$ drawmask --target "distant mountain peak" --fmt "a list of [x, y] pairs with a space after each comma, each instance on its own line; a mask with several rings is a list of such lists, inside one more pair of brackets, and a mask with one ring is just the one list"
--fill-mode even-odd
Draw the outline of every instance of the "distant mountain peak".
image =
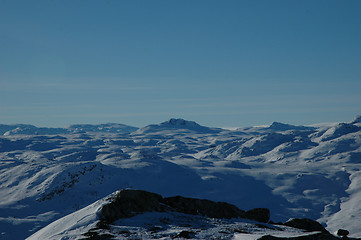
[[295, 127], [293, 126], [292, 125], [279, 122], [273, 122], [270, 126], [270, 128], [284, 128]]
[[172, 118], [167, 121], [160, 124], [164, 125], [179, 126], [180, 126], [199, 127], [201, 126], [197, 123], [193, 121], [189, 121], [179, 118], [180, 119]]
[[188, 130], [201, 133], [213, 133], [221, 131], [221, 129], [207, 127], [200, 125], [194, 121], [190, 121], [179, 118], [172, 118], [167, 121], [163, 122], [159, 124], [153, 124], [145, 127], [137, 131], [139, 133], [143, 133], [148, 132], [146, 133], [162, 130], [160, 131], [167, 130]]

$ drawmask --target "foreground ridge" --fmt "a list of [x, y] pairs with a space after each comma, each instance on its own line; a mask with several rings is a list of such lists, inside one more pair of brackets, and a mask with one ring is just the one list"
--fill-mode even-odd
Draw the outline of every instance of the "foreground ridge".
[[[283, 224], [269, 224], [270, 213], [268, 209], [260, 208], [244, 211], [233, 205], [223, 202], [217, 202], [204, 199], [189, 198], [178, 196], [164, 198], [158, 194], [142, 190], [125, 189], [115, 192], [110, 196], [93, 204], [97, 206], [83, 209], [51, 224], [28, 238], [29, 240], [43, 238], [51, 239], [62, 238], [77, 238], [83, 236], [83, 239], [116, 239], [139, 238], [156, 239], [183, 238], [204, 239], [209, 238], [226, 239], [237, 238], [241, 239], [246, 236], [251, 236], [262, 239], [317, 239], [334, 240], [339, 238], [332, 235], [319, 223], [310, 219], [292, 219]], [[87, 217], [89, 221], [78, 224]], [[287, 238], [281, 236], [289, 236]]]

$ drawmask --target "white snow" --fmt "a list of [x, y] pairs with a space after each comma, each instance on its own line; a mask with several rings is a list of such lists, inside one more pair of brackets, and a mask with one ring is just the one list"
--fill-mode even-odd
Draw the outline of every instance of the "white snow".
[[[81, 215], [69, 215], [80, 209], [87, 209], [94, 212], [96, 207], [89, 205], [121, 188], [131, 188], [147, 190], [167, 196], [180, 195], [229, 202], [245, 210], [257, 207], [268, 207], [271, 211], [271, 221], [284, 221], [291, 217], [307, 217], [322, 222], [332, 233], [341, 228], [349, 229], [351, 237], [361, 237], [360, 225], [361, 219], [361, 128], [357, 120], [348, 123], [315, 125], [304, 127], [278, 123], [267, 126], [246, 128], [234, 130], [204, 127], [194, 122], [178, 119], [172, 119], [163, 123], [151, 125], [138, 130], [115, 124], [93, 125], [74, 125], [63, 132], [59, 130], [42, 129], [25, 125], [0, 125], [1, 134], [12, 130], [11, 134], [0, 136], [0, 234], [6, 239], [24, 239], [49, 224], [68, 215], [67, 225], [61, 224], [46, 233], [51, 237], [65, 229], [71, 229], [74, 223], [69, 220]], [[87, 216], [79, 226], [87, 226], [94, 218], [82, 211], [81, 216]], [[241, 234], [236, 238], [241, 238], [249, 235]], [[26, 132], [29, 128], [33, 132]]]
[[66, 235], [68, 239], [77, 239], [80, 235], [88, 230], [92, 227], [94, 227], [94, 224], [97, 219], [97, 214], [100, 207], [106, 202], [108, 198], [104, 198], [82, 209], [53, 222], [29, 237], [28, 240], [48, 239], [49, 240], [64, 239], [63, 236]]

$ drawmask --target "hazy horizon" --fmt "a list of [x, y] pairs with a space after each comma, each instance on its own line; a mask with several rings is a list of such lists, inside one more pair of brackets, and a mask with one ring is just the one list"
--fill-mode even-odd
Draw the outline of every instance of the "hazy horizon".
[[0, 0], [0, 124], [24, 123], [47, 127], [64, 127], [70, 124], [85, 123], [94, 124], [112, 122], [140, 127], [174, 118], [182, 118], [195, 121], [202, 125], [218, 127], [242, 127], [269, 124], [275, 121], [298, 125], [304, 125], [325, 122], [348, 122], [361, 113], [361, 2], [356, 0], [344, 1], [329, 0], [313, 1], [264, 0], [248, 1], [91, 1], [16, 1]]

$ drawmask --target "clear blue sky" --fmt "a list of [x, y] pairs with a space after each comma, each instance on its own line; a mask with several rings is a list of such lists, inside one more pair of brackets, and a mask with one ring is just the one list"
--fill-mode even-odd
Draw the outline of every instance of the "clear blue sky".
[[28, 123], [40, 126], [64, 126], [74, 123], [94, 123], [117, 122], [140, 127], [153, 123], [158, 123], [175, 116], [196, 121], [203, 125], [223, 127], [236, 127], [266, 124], [277, 121], [293, 124], [307, 124], [323, 122], [349, 121], [356, 115], [361, 114], [361, 0], [237, 0], [233, 1], [193, 0], [127, 0], [70, 0], [36, 1], [0, 0], [0, 123]]

